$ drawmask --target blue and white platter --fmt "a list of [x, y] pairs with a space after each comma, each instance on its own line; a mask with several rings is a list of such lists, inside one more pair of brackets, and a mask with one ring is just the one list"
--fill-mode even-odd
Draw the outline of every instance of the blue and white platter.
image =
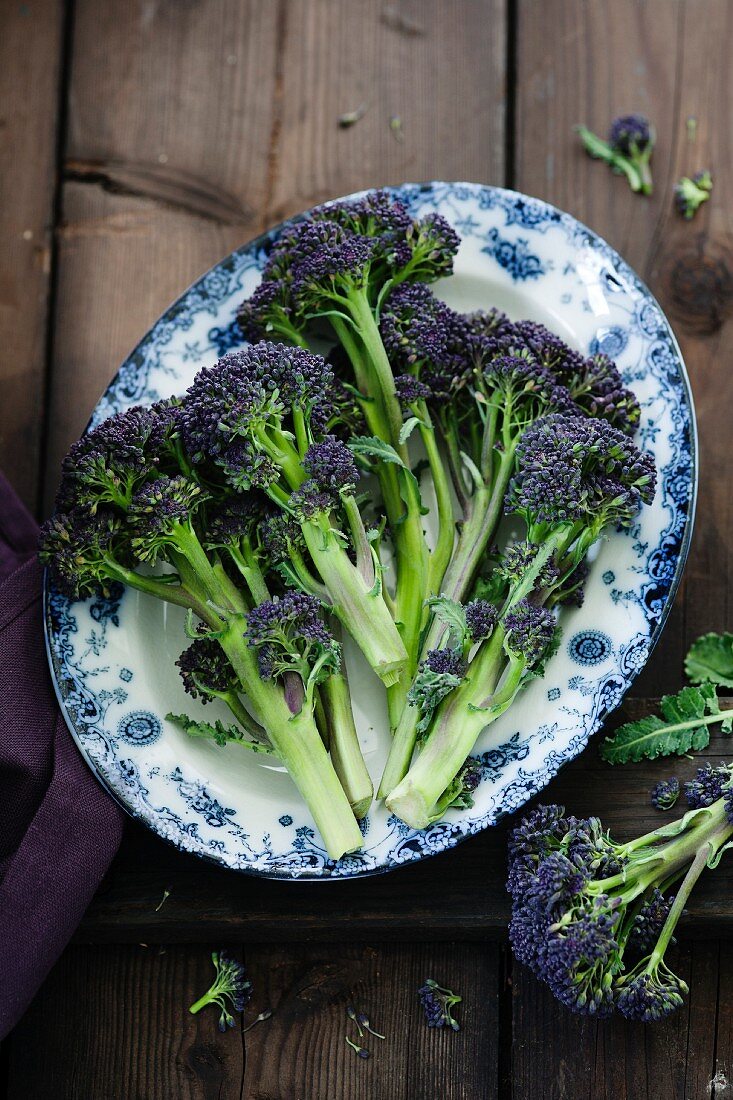
[[[170, 711], [210, 717], [218, 703], [203, 709], [184, 694], [174, 663], [186, 643], [183, 616], [175, 609], [130, 591], [72, 604], [47, 582], [45, 612], [48, 653], [59, 700], [70, 729], [93, 771], [128, 813], [180, 848], [236, 870], [282, 879], [346, 878], [384, 871], [446, 850], [519, 808], [582, 749], [640, 672], [662, 629], [681, 576], [690, 540], [696, 492], [696, 436], [692, 401], [682, 356], [662, 311], [640, 279], [606, 243], [571, 216], [543, 202], [515, 192], [473, 184], [436, 182], [392, 189], [416, 216], [438, 210], [462, 236], [454, 274], [434, 288], [453, 306], [464, 310], [497, 306], [513, 317], [542, 321], [582, 352], [604, 351], [616, 361], [642, 404], [642, 422], [636, 440], [654, 455], [659, 474], [657, 496], [630, 531], [610, 535], [597, 551], [582, 608], [562, 612], [563, 642], [542, 680], [534, 681], [507, 714], [486, 732], [475, 747], [484, 769], [472, 809], [452, 811], [425, 831], [413, 831], [375, 802], [364, 825], [364, 849], [335, 863], [327, 857], [309, 814], [287, 774], [236, 747], [191, 740], [164, 719]], [[184, 391], [198, 370], [242, 342], [234, 319], [237, 305], [255, 289], [277, 228], [228, 256], [201, 278], [165, 313], [127, 359], [94, 410], [90, 426], [121, 410]], [[377, 781], [388, 750], [389, 732], [380, 684], [352, 651], [346, 651], [358, 728], [369, 769]]]

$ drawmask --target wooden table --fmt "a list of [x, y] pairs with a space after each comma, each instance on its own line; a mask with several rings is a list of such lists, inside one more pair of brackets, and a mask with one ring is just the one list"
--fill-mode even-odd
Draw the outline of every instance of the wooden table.
[[[50, 507], [60, 458], [126, 352], [191, 280], [236, 246], [291, 213], [357, 188], [404, 180], [463, 179], [515, 186], [571, 211], [609, 240], [652, 286], [681, 340], [695, 393], [701, 442], [699, 514], [692, 552], [670, 624], [626, 711], [642, 714], [652, 697], [680, 686], [684, 649], [701, 631], [731, 628], [733, 517], [730, 449], [733, 402], [733, 174], [731, 129], [733, 4], [725, 0], [195, 0], [5, 0], [0, 36], [1, 170], [0, 342], [2, 409], [0, 464], [40, 516]], [[668, 1022], [654, 1027], [577, 1019], [561, 1009], [507, 953], [503, 828], [495, 829], [427, 862], [363, 882], [304, 885], [269, 883], [206, 867], [131, 824], [122, 848], [76, 936], [1, 1054], [0, 1089], [9, 1100], [177, 1100], [244, 1097], [248, 1100], [386, 1100], [526, 1098], [703, 1098], [733, 1095], [733, 871], [724, 865], [699, 888], [682, 928], [677, 966], [692, 987], [688, 1005]], [[547, 789], [578, 813], [597, 812], [623, 837], [654, 822], [647, 791], [670, 767], [665, 763], [608, 771], [592, 746]], [[583, 155], [571, 128], [582, 121], [603, 132], [613, 114], [636, 108], [658, 126], [654, 198], [633, 197], [622, 179]], [[256, 991], [246, 1019], [271, 1006], [275, 1015], [249, 1032], [217, 1033], [213, 1011], [191, 1018], [186, 1007], [210, 982], [209, 952], [226, 943], [244, 958]], [[416, 989], [430, 975], [464, 994], [459, 1034], [427, 1031], [418, 1010]], [[673, 213], [670, 189], [679, 175], [710, 166], [716, 179], [713, 199], [690, 225]], [[345, 1002], [352, 996], [387, 1036], [363, 1062], [345, 1046]], [[367, 113], [350, 129], [338, 128], [338, 116], [364, 103]], [[716, 759], [729, 748], [718, 740], [705, 755]]]

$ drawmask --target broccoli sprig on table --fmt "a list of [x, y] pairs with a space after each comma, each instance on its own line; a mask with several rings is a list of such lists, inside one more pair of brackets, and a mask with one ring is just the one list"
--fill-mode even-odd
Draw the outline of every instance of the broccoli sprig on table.
[[510, 938], [515, 956], [546, 983], [555, 997], [574, 1012], [603, 1018], [617, 1011], [629, 1019], [647, 1022], [662, 1019], [682, 1004], [688, 986], [666, 963], [666, 953], [695, 883], [706, 868], [715, 868], [733, 836], [733, 791], [731, 767], [706, 768], [685, 789], [690, 810], [680, 819], [626, 843], [614, 842], [597, 818], [581, 819], [568, 816], [560, 806], [539, 806], [510, 832], [508, 889], [512, 899]]

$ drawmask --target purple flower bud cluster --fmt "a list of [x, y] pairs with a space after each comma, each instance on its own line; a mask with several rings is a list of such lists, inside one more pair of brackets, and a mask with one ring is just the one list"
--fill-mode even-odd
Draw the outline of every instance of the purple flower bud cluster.
[[210, 638], [198, 638], [182, 652], [176, 663], [186, 692], [203, 703], [207, 703], [217, 693], [223, 693], [236, 688], [238, 683], [235, 673], [221, 647], [216, 641]]
[[665, 897], [656, 886], [635, 915], [628, 941], [628, 950], [639, 955], [645, 955], [653, 949], [657, 941], [668, 916], [675, 898], [674, 894]]
[[475, 599], [467, 604], [464, 609], [467, 628], [471, 640], [476, 642], [486, 638], [492, 633], [498, 618], [498, 613], [496, 607], [488, 601], [483, 599]]
[[322, 489], [335, 494], [353, 491], [359, 479], [360, 475], [351, 452], [344, 442], [331, 435], [325, 437], [322, 441], [311, 445], [306, 452], [303, 461], [304, 468], [309, 477]]
[[402, 374], [394, 378], [396, 392], [398, 400], [403, 409], [408, 409], [409, 406], [420, 400], [428, 400], [431, 396], [431, 392], [430, 387], [412, 375], [406, 374]]
[[511, 651], [524, 659], [529, 669], [538, 663], [553, 639], [555, 628], [555, 620], [551, 612], [544, 608], [538, 607], [525, 599], [520, 601], [505, 614], [503, 622], [506, 635], [506, 644]]
[[721, 797], [731, 784], [731, 770], [725, 765], [714, 767], [707, 763], [705, 766], [698, 769], [694, 779], [684, 784], [684, 794], [689, 807], [695, 809], [709, 807]]
[[111, 583], [105, 576], [105, 563], [109, 556], [125, 567], [134, 567], [135, 561], [127, 539], [122, 536], [120, 518], [107, 509], [99, 509], [92, 515], [88, 509], [76, 508], [67, 513], [58, 512], [42, 525], [39, 536], [39, 556], [42, 563], [50, 567], [55, 583], [61, 592], [73, 600], [85, 598], [99, 590], [106, 591]]
[[521, 353], [493, 357], [483, 370], [483, 379], [490, 390], [499, 392], [512, 399], [515, 408], [522, 407], [533, 419], [545, 413], [552, 412], [572, 414], [578, 411], [569, 391], [557, 382], [556, 378], [550, 370], [540, 365], [529, 355]]
[[502, 313], [496, 319], [490, 314], [469, 314], [465, 319], [468, 328], [467, 345], [470, 357], [477, 368], [484, 372], [490, 384], [496, 377], [489, 369], [493, 360], [502, 357], [514, 359], [523, 358], [541, 369], [539, 375], [545, 388], [552, 381], [558, 390], [554, 396], [553, 407], [560, 411], [583, 411], [587, 416], [604, 418], [627, 434], [632, 434], [639, 422], [640, 412], [638, 402], [632, 392], [625, 387], [618, 368], [606, 355], [597, 354], [587, 358], [567, 345], [561, 338], [541, 324], [529, 321], [510, 322]]
[[244, 492], [207, 508], [205, 529], [202, 534], [202, 541], [207, 548], [223, 547], [237, 542], [250, 533], [261, 517], [265, 508], [263, 498], [253, 492]]
[[437, 675], [448, 675], [462, 677], [465, 673], [465, 662], [459, 649], [446, 648], [430, 650], [427, 654], [422, 666]]
[[290, 495], [289, 504], [293, 514], [299, 523], [305, 522], [320, 514], [327, 514], [331, 512], [335, 505], [337, 497], [335, 493], [322, 489], [314, 479], [308, 479], [296, 490]]
[[409, 279], [429, 281], [450, 273], [460, 239], [441, 215], [429, 215], [418, 221], [412, 218], [404, 205], [394, 200], [383, 190], [352, 201], [328, 204], [314, 210], [309, 218], [286, 227], [272, 245], [260, 286], [238, 312], [239, 322], [247, 339], [260, 339], [275, 331], [289, 337], [305, 328], [311, 314], [338, 306], [337, 298], [350, 290], [364, 288], [372, 273], [376, 273], [382, 283], [393, 273], [409, 269]]
[[399, 285], [388, 297], [380, 319], [380, 331], [386, 349], [395, 370], [406, 369], [426, 386], [434, 399], [446, 399], [466, 379], [469, 364], [465, 351], [465, 323], [463, 317], [433, 295], [429, 287], [421, 283]]
[[449, 1027], [455, 1031], [460, 1031], [460, 1026], [451, 1011], [454, 1005], [459, 1003], [463, 999], [450, 990], [440, 986], [435, 980], [428, 978], [418, 992], [428, 1028], [435, 1028]]
[[[539, 807], [522, 820], [510, 835], [508, 889], [512, 898], [510, 937], [515, 955], [547, 984], [556, 998], [575, 1012], [606, 1017], [616, 1009], [629, 1019], [650, 1021], [663, 1018], [680, 1005], [687, 985], [666, 966], [660, 936], [670, 934], [667, 925], [674, 899], [649, 880], [650, 854], [665, 852], [669, 845], [653, 838], [644, 846], [615, 846], [597, 820], [566, 817], [562, 806]], [[663, 856], [656, 881], [663, 883], [669, 872]]]
[[[519, 583], [526, 575], [528, 570], [534, 563], [540, 548], [536, 543], [525, 540], [509, 544], [504, 551], [497, 567], [498, 572], [511, 584]], [[553, 585], [558, 579], [559, 571], [551, 557], [541, 567], [533, 587], [533, 591], [540, 591]]]
[[257, 649], [260, 674], [264, 680], [269, 680], [285, 669], [298, 667], [300, 651], [312, 645], [320, 646], [331, 651], [336, 658], [340, 649], [323, 621], [321, 603], [316, 597], [295, 591], [288, 591], [278, 600], [264, 601], [248, 613], [245, 636], [251, 646]]
[[652, 789], [650, 798], [651, 804], [655, 809], [662, 810], [667, 810], [672, 808], [678, 800], [680, 792], [680, 785], [679, 781], [675, 776], [665, 780], [660, 780]]
[[325, 407], [332, 374], [322, 357], [311, 354], [301, 348], [264, 342], [227, 354], [212, 367], [200, 371], [188, 391], [178, 415], [181, 434], [187, 452], [194, 462], [210, 459], [224, 468], [230, 481], [239, 489], [254, 485], [266, 488], [278, 476], [275, 464], [257, 445], [256, 430], [271, 425], [279, 429], [293, 409], [301, 409], [317, 432], [321, 426], [321, 410]]
[[640, 114], [623, 115], [613, 120], [610, 127], [608, 140], [612, 148], [627, 156], [643, 151], [653, 140], [653, 136], [649, 120]]
[[636, 447], [628, 437], [605, 421], [576, 416], [553, 414], [537, 421], [526, 430], [517, 449], [517, 471], [509, 487], [506, 502], [507, 509], [525, 515], [530, 523], [562, 524], [586, 518], [591, 522], [601, 518], [608, 524], [629, 525], [642, 505], [653, 500], [656, 484], [656, 473], [653, 458]]
[[131, 546], [140, 560], [152, 563], [156, 561], [161, 548], [173, 535], [176, 529], [190, 521], [197, 508], [206, 501], [207, 496], [196, 483], [179, 474], [172, 477], [165, 475], [143, 484], [133, 495], [128, 512], [128, 518], [131, 525]]

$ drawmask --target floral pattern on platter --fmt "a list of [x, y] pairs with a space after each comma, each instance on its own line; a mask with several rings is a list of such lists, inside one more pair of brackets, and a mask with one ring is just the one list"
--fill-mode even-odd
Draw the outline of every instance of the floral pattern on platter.
[[[583, 748], [643, 666], [663, 624], [681, 575], [691, 532], [696, 486], [695, 422], [686, 374], [676, 342], [658, 305], [634, 273], [608, 245], [572, 217], [534, 198], [497, 188], [442, 182], [392, 188], [417, 216], [439, 210], [463, 237], [454, 278], [435, 287], [454, 305], [468, 309], [495, 303], [514, 316], [528, 316], [554, 327], [583, 352], [612, 354], [642, 403], [639, 443], [654, 453], [659, 473], [658, 495], [632, 531], [611, 536], [599, 550], [583, 607], [562, 612], [565, 644], [551, 660], [544, 680], [533, 683], [507, 714], [479, 739], [474, 753], [483, 770], [472, 809], [454, 810], [422, 833], [412, 830], [375, 803], [362, 826], [365, 847], [335, 863], [329, 859], [293, 785], [276, 767], [236, 756], [237, 748], [190, 742], [163, 715], [188, 708], [172, 664], [185, 642], [182, 622], [155, 618], [147, 600], [113, 586], [108, 596], [72, 604], [49, 584], [44, 595], [47, 644], [58, 695], [72, 733], [97, 776], [128, 811], [178, 847], [234, 869], [285, 879], [353, 876], [381, 872], [445, 850], [519, 808]], [[233, 253], [201, 278], [165, 313], [122, 366], [92, 414], [91, 425], [122, 409], [183, 391], [197, 370], [240, 342], [234, 318], [237, 304], [253, 290], [278, 228]], [[387, 749], [382, 717], [367, 709], [356, 718], [373, 775], [377, 778]]]

